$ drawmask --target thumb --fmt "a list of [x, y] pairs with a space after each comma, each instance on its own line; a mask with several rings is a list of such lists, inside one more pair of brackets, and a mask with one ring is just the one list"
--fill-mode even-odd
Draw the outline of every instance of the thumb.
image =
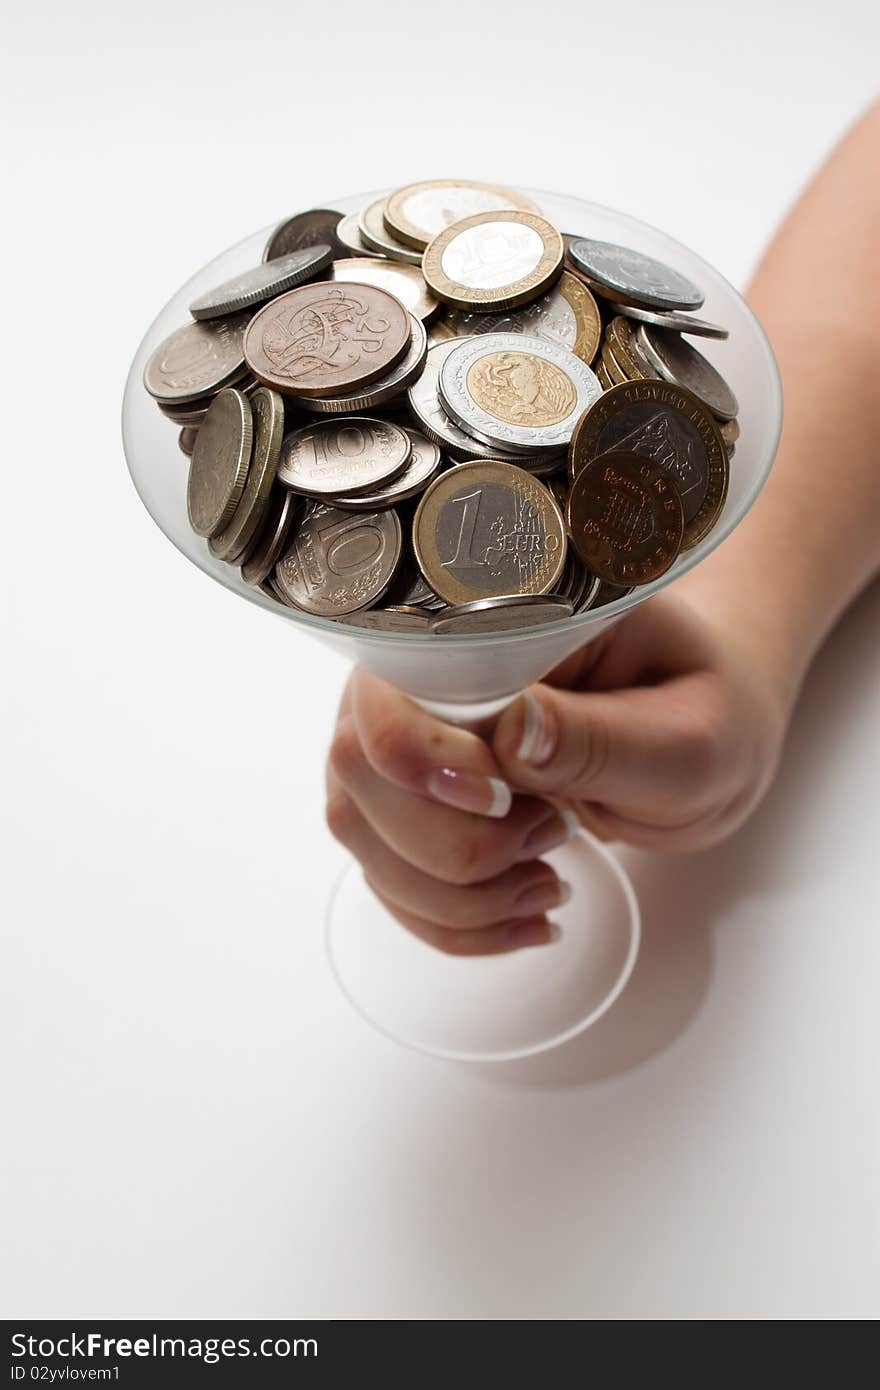
[[704, 740], [685, 689], [684, 681], [651, 687], [636, 687], [603, 692], [575, 691], [540, 685], [531, 688], [501, 715], [493, 736], [493, 749], [504, 775], [515, 787], [532, 792], [603, 803], [628, 816], [639, 818], [665, 807], [673, 797], [681, 810], [706, 774], [706, 760], [701, 756]]

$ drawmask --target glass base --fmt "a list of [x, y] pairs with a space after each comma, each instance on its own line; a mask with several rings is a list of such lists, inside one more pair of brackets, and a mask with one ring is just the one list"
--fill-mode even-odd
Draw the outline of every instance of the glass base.
[[617, 1000], [632, 972], [640, 941], [640, 914], [632, 883], [610, 850], [583, 830], [573, 840], [545, 857], [574, 890], [570, 902], [551, 915], [561, 928], [561, 939], [548, 945], [497, 956], [463, 958], [445, 955], [412, 936], [386, 911], [367, 888], [357, 864], [349, 865], [338, 880], [328, 910], [326, 941], [331, 966], [342, 990], [359, 1014], [386, 1036], [413, 1049], [451, 1060], [481, 1062], [514, 1060], [558, 1046], [593, 1024]]

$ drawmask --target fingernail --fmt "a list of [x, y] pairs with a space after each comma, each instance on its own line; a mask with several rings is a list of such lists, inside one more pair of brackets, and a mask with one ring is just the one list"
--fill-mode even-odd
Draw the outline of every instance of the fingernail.
[[516, 756], [518, 760], [534, 766], [542, 766], [551, 758], [556, 745], [556, 731], [542, 706], [529, 692], [522, 695], [523, 709], [523, 721], [521, 737]]
[[544, 945], [560, 939], [561, 933], [557, 924], [550, 922], [543, 918], [535, 918], [531, 920], [513, 923], [507, 930], [506, 939], [510, 949], [514, 950], [524, 948]]
[[538, 858], [565, 843], [576, 833], [580, 825], [575, 812], [569, 808], [558, 808], [557, 813], [548, 821], [542, 823], [533, 830], [526, 839], [518, 856], [518, 862]]
[[508, 784], [501, 779], [448, 768], [439, 768], [431, 771], [427, 779], [426, 786], [428, 794], [438, 801], [461, 810], [495, 818], [504, 818], [512, 806], [512, 793]]
[[513, 915], [517, 917], [530, 917], [545, 913], [570, 901], [573, 891], [570, 883], [561, 879], [546, 881], [525, 890], [515, 902], [512, 909]]

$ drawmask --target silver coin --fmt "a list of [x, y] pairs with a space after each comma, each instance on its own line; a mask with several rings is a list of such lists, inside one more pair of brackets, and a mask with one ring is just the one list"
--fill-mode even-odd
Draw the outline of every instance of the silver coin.
[[297, 404], [312, 413], [337, 414], [370, 409], [386, 402], [401, 394], [422, 373], [428, 349], [427, 331], [421, 320], [410, 313], [412, 335], [409, 348], [404, 356], [389, 373], [357, 391], [340, 397], [300, 398]]
[[572, 606], [566, 599], [552, 595], [515, 595], [489, 598], [451, 607], [431, 622], [431, 631], [438, 635], [461, 635], [519, 630], [572, 616]]
[[558, 452], [569, 444], [576, 421], [601, 394], [600, 384], [590, 368], [566, 349], [540, 338], [498, 332], [458, 341], [441, 367], [438, 390], [440, 400], [447, 413], [466, 431], [490, 446], [519, 454], [542, 454]]
[[424, 368], [420, 377], [408, 390], [407, 397], [410, 409], [427, 436], [457, 459], [465, 461], [484, 458], [506, 457], [519, 465], [521, 457], [509, 451], [485, 446], [460, 428], [448, 415], [439, 398], [438, 386], [441, 369], [449, 354], [465, 340], [458, 338], [451, 338], [429, 347]]
[[144, 368], [143, 380], [146, 390], [162, 405], [175, 406], [205, 398], [234, 383], [245, 370], [243, 340], [251, 315], [244, 312], [233, 316], [203, 323], [191, 322], [176, 330], [153, 351]]
[[296, 286], [318, 275], [332, 260], [331, 247], [322, 244], [298, 249], [284, 256], [261, 264], [243, 272], [194, 300], [189, 307], [194, 320], [210, 320], [230, 313], [259, 305]]
[[696, 336], [718, 339], [728, 339], [729, 330], [721, 326], [685, 313], [667, 312], [644, 309], [634, 305], [618, 302], [616, 306], [618, 312], [625, 317], [658, 327]]
[[374, 418], [354, 416], [320, 421], [291, 433], [284, 439], [277, 476], [280, 482], [305, 496], [333, 498], [364, 491], [386, 483], [403, 471], [413, 450], [410, 438], [398, 425]]
[[676, 333], [641, 324], [637, 332], [637, 342], [644, 355], [658, 375], [673, 384], [690, 390], [721, 420], [731, 420], [738, 414], [739, 408], [737, 400], [731, 389], [716, 368], [700, 353]]
[[376, 251], [365, 244], [361, 236], [357, 214], [350, 214], [343, 217], [338, 224], [335, 233], [338, 241], [355, 256], [373, 257], [376, 255]]
[[261, 587], [269, 578], [284, 549], [305, 504], [295, 493], [283, 488], [277, 488], [271, 499], [268, 513], [249, 551], [243, 558], [241, 569], [242, 579], [251, 586]]
[[698, 309], [704, 301], [704, 295], [688, 278], [672, 268], [638, 251], [611, 243], [582, 237], [571, 242], [568, 249], [571, 259], [590, 284], [606, 297], [623, 300], [644, 308], [669, 310], [682, 309]]
[[180, 450], [186, 457], [191, 457], [194, 449], [198, 431], [198, 427], [186, 426], [180, 430], [178, 441]]
[[557, 286], [525, 306], [497, 313], [475, 313], [448, 307], [444, 317], [446, 326], [458, 337], [498, 332], [540, 337], [569, 350], [573, 350], [578, 334], [578, 323], [572, 308]]
[[372, 253], [370, 258], [344, 259], [333, 262], [330, 279], [342, 282], [353, 282], [376, 286], [397, 298], [409, 312], [423, 320], [429, 319], [439, 307], [438, 301], [429, 289], [419, 268], [377, 257]]
[[401, 563], [392, 585], [385, 595], [386, 605], [418, 608], [439, 601], [421, 571], [414, 555], [408, 552]]
[[323, 617], [339, 617], [374, 605], [389, 586], [401, 557], [402, 537], [399, 519], [393, 510], [360, 515], [317, 504], [309, 510], [275, 572], [277, 585], [287, 601], [304, 611]]
[[439, 446], [418, 432], [403, 426], [411, 441], [412, 451], [409, 462], [396, 478], [379, 489], [354, 496], [333, 498], [330, 505], [351, 510], [378, 510], [395, 505], [422, 492], [439, 470], [442, 458]]
[[386, 607], [365, 610], [341, 617], [337, 620], [349, 626], [378, 631], [409, 634], [414, 633], [426, 635], [430, 634], [432, 621], [429, 614], [413, 609], [404, 609], [397, 607]]
[[357, 223], [361, 241], [369, 250], [370, 254], [380, 253], [392, 259], [421, 267], [423, 253], [405, 245], [392, 236], [384, 223], [383, 212], [386, 199], [383, 197], [370, 204], [358, 214]]

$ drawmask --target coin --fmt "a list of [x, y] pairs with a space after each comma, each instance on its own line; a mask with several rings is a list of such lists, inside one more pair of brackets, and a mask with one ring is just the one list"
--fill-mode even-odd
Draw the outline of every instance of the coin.
[[602, 328], [599, 310], [595, 300], [588, 288], [573, 276], [564, 272], [554, 286], [538, 299], [523, 307], [498, 313], [473, 313], [449, 307], [438, 327], [442, 330], [438, 342], [443, 337], [476, 335], [491, 332], [517, 333], [543, 338], [569, 350], [589, 364], [594, 357], [600, 341]]
[[560, 275], [564, 247], [560, 234], [546, 219], [530, 212], [504, 211], [479, 213], [448, 226], [431, 241], [424, 253], [423, 272], [427, 284], [440, 299], [464, 310], [502, 310], [526, 303], [542, 294]]
[[328, 245], [334, 255], [343, 254], [335, 233], [342, 216], [338, 211], [326, 209], [313, 209], [294, 215], [275, 227], [264, 252], [263, 261], [270, 261], [306, 247], [318, 245]]
[[644, 309], [637, 306], [618, 302], [616, 308], [620, 314], [637, 321], [692, 335], [720, 339], [727, 339], [730, 331], [721, 326], [685, 313], [671, 311], [667, 312]]
[[[159, 408], [163, 415], [178, 426], [192, 426], [197, 428], [203, 421], [214, 398], [213, 395], [179, 407], [171, 407], [160, 403]], [[230, 385], [234, 384], [240, 390], [240, 378], [236, 377]]]
[[604, 580], [621, 585], [643, 584], [657, 579], [671, 567], [681, 549], [684, 526], [684, 517], [680, 498], [673, 484], [651, 460], [631, 452], [613, 451], [593, 460], [574, 477], [568, 505], [569, 533], [574, 546], [584, 563]]
[[257, 531], [267, 509], [278, 466], [284, 425], [284, 408], [281, 395], [265, 387], [256, 390], [250, 400], [253, 419], [253, 448], [244, 491], [232, 517], [222, 532], [209, 540], [209, 548], [214, 556], [233, 564], [239, 562]]
[[322, 420], [287, 435], [283, 441], [277, 478], [285, 485], [306, 496], [333, 498], [377, 488], [402, 472], [409, 460], [412, 450], [411, 440], [402, 428], [390, 422], [366, 417], [346, 417], [340, 420], [332, 419]]
[[415, 633], [423, 635], [430, 635], [432, 620], [429, 614], [417, 610], [386, 606], [386, 607], [358, 611], [340, 618], [340, 622], [348, 626], [393, 633]]
[[420, 567], [433, 590], [448, 603], [457, 604], [500, 595], [548, 593], [556, 585], [565, 563], [566, 535], [562, 514], [548, 490], [524, 470], [499, 460], [467, 462], [440, 475], [428, 488], [418, 505], [413, 524], [413, 544]]
[[442, 365], [438, 388], [440, 401], [450, 416], [466, 431], [491, 446], [510, 452], [539, 455], [558, 451], [567, 445], [579, 416], [601, 393], [592, 369], [569, 351], [541, 338], [499, 333], [466, 338], [457, 343]]
[[314, 277], [330, 263], [332, 257], [330, 247], [323, 244], [299, 249], [243, 272], [210, 291], [200, 296], [190, 304], [190, 312], [195, 320], [210, 320], [236, 311], [254, 307]]
[[608, 373], [603, 356], [594, 366], [595, 373], [600, 385], [604, 391], [610, 389], [615, 383]]
[[198, 430], [190, 426], [181, 428], [178, 441], [180, 450], [188, 457], [191, 457], [197, 436]]
[[688, 549], [697, 543], [715, 523], [726, 499], [729, 471], [724, 445], [712, 414], [691, 392], [654, 379], [619, 384], [606, 391], [579, 421], [572, 438], [569, 454], [570, 471], [574, 477], [589, 461], [612, 450], [621, 450], [649, 458], [673, 483], [682, 502], [685, 525], [683, 548]]
[[645, 357], [653, 366], [657, 375], [674, 384], [688, 389], [719, 418], [729, 420], [738, 414], [738, 403], [731, 389], [715, 367], [700, 353], [677, 334], [643, 324], [639, 327], [636, 340]]
[[641, 379], [635, 376], [631, 378], [629, 374], [623, 370], [606, 341], [603, 346], [600, 356], [600, 360], [609, 379], [611, 384], [622, 384], [631, 379]]
[[386, 198], [383, 216], [388, 230], [399, 240], [418, 249], [424, 249], [433, 238], [446, 227], [474, 214], [509, 208], [537, 212], [535, 204], [523, 195], [507, 188], [465, 180], [433, 180], [414, 183], [396, 190]]
[[188, 516], [193, 530], [200, 536], [209, 537], [219, 534], [232, 518], [244, 490], [250, 460], [253, 434], [251, 405], [243, 394], [233, 389], [225, 389], [217, 395], [199, 431], [190, 463], [187, 497]]
[[727, 448], [729, 454], [740, 435], [740, 427], [736, 419], [732, 419], [719, 424], [719, 432]]
[[610, 356], [622, 370], [624, 379], [635, 380], [653, 377], [658, 375], [641, 346], [638, 333], [632, 323], [619, 314], [610, 321], [606, 330], [605, 345]]
[[402, 393], [422, 373], [427, 353], [427, 332], [420, 319], [410, 314], [411, 338], [407, 352], [388, 374], [375, 380], [366, 387], [343, 396], [307, 399], [303, 397], [299, 402], [302, 408], [314, 413], [333, 414], [367, 410], [391, 400]]
[[619, 586], [600, 579], [595, 593], [591, 596], [590, 608], [595, 609], [617, 601], [632, 592], [634, 586]]
[[357, 223], [362, 243], [373, 252], [377, 251], [389, 258], [421, 267], [422, 252], [412, 248], [399, 241], [385, 226], [383, 215], [385, 198], [383, 197], [367, 205], [358, 216]]
[[289, 489], [276, 487], [270, 497], [269, 505], [261, 525], [246, 554], [242, 557], [241, 574], [244, 581], [250, 585], [260, 587], [271, 575], [304, 509], [304, 501]]
[[351, 496], [332, 499], [332, 505], [351, 510], [377, 510], [393, 505], [417, 495], [429, 484], [439, 469], [442, 458], [438, 445], [418, 432], [404, 427], [412, 446], [411, 456], [402, 473], [379, 489]]
[[438, 635], [461, 635], [519, 630], [570, 617], [573, 611], [571, 603], [556, 595], [515, 595], [489, 598], [451, 607], [431, 622], [431, 631]]
[[243, 338], [250, 319], [248, 312], [204, 323], [192, 322], [175, 331], [158, 346], [146, 363], [143, 379], [146, 390], [162, 404], [172, 405], [192, 401], [217, 392], [244, 369]]
[[[454, 338], [429, 347], [424, 368], [421, 375], [408, 390], [407, 399], [411, 410], [418, 424], [428, 437], [436, 442], [456, 459], [494, 458], [504, 454], [504, 450], [493, 449], [482, 444], [463, 430], [449, 418], [439, 398], [438, 389], [440, 371], [449, 353], [464, 340]], [[511, 453], [510, 458], [518, 463], [520, 457]]]
[[393, 296], [411, 313], [424, 321], [430, 318], [438, 309], [438, 302], [427, 286], [421, 270], [415, 267], [373, 257], [337, 260], [332, 267], [331, 278], [336, 281], [355, 281], [359, 283], [376, 286]]
[[336, 285], [324, 281], [301, 286], [268, 303], [253, 316], [244, 335], [244, 354], [249, 367], [262, 383], [296, 396], [338, 396], [357, 389], [387, 373], [403, 357], [410, 343], [411, 317], [397, 298], [372, 284]]
[[348, 214], [341, 219], [336, 230], [337, 239], [343, 249], [339, 256], [333, 259], [344, 258], [354, 255], [371, 258], [375, 256], [375, 251], [366, 244], [361, 235], [357, 214]]
[[703, 302], [705, 296], [686, 276], [664, 264], [635, 250], [610, 243], [582, 237], [570, 243], [569, 255], [593, 288], [606, 298], [618, 300], [651, 309], [698, 309]]
[[306, 612], [325, 617], [337, 617], [371, 606], [380, 598], [390, 583], [400, 559], [402, 544], [400, 521], [393, 509], [360, 515], [319, 504], [310, 508], [275, 572], [278, 585], [289, 601]]

